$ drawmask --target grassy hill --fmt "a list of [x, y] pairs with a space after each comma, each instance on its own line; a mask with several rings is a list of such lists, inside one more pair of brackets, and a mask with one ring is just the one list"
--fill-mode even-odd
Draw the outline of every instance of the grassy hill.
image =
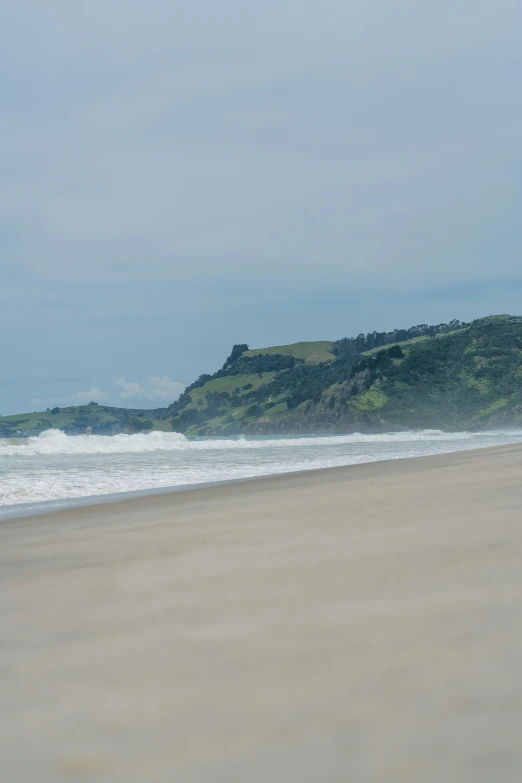
[[140, 411], [93, 405], [0, 418], [0, 437], [33, 434], [52, 427], [71, 432], [84, 432], [89, 425], [94, 433], [136, 432], [151, 429], [183, 432], [189, 435], [220, 435], [279, 432], [289, 433], [375, 431], [408, 428], [471, 429], [522, 426], [522, 319], [506, 315], [483, 318], [468, 324], [456, 321], [435, 326], [422, 325], [386, 333], [375, 332], [335, 341], [306, 342], [250, 350], [247, 345], [236, 345], [218, 373], [200, 376], [168, 409]]
[[174, 429], [192, 435], [281, 432], [348, 432], [356, 430], [371, 431], [420, 427], [448, 429], [472, 429], [522, 425], [522, 322], [505, 315], [480, 319], [468, 325], [457, 321], [432, 327], [424, 325], [390, 333], [372, 333], [334, 342], [307, 343], [252, 350], [237, 345], [221, 370], [212, 376], [201, 376], [164, 415]]
[[293, 357], [297, 359], [302, 359], [308, 363], [316, 363], [330, 361], [335, 358], [332, 351], [334, 343], [330, 341], [319, 341], [315, 342], [299, 342], [294, 344], [249, 350], [245, 352], [244, 356], [271, 355], [275, 354]]
[[113, 434], [121, 432], [131, 433], [153, 429], [164, 429], [171, 430], [169, 425], [163, 418], [166, 409], [150, 410], [140, 410], [109, 407], [92, 403], [88, 405], [49, 409], [44, 412], [27, 413], [0, 417], [0, 437], [15, 437], [37, 435], [47, 429], [59, 429], [70, 434], [85, 433], [87, 427], [91, 427], [93, 434]]

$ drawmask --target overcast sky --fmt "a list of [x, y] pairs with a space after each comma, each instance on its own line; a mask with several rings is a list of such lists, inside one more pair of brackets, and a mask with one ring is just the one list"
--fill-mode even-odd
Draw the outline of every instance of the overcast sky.
[[93, 400], [142, 407], [166, 405], [200, 373], [217, 370], [236, 341], [258, 346], [312, 339], [332, 339], [363, 332], [459, 318], [465, 320], [494, 312], [522, 312], [522, 4], [517, 0], [440, 0], [428, 4], [413, 0], [265, 0], [261, 4], [239, 0], [89, 0], [21, 0], [0, 4], [0, 326], [0, 414]]

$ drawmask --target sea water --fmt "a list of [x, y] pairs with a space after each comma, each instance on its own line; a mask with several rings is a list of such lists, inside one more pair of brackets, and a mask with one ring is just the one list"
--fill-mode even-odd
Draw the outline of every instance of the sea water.
[[0, 440], [0, 518], [40, 512], [62, 506], [120, 498], [135, 494], [307, 470], [465, 450], [522, 441], [522, 431], [495, 431], [479, 433], [457, 432], [447, 433], [435, 430], [413, 431], [396, 433], [290, 437], [189, 438], [177, 433], [154, 432], [146, 434], [104, 436], [92, 435], [69, 436], [57, 430], [49, 430], [38, 436], [17, 442]]

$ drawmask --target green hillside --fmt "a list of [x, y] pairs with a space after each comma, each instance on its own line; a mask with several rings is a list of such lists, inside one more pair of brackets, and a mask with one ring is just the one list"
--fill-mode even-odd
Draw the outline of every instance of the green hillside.
[[85, 431], [89, 425], [94, 433], [138, 432], [153, 429], [182, 432], [191, 435], [229, 435], [243, 433], [290, 433], [376, 431], [406, 428], [471, 429], [522, 426], [522, 319], [504, 315], [480, 319], [468, 324], [457, 321], [433, 326], [423, 325], [386, 332], [374, 332], [334, 341], [307, 342], [251, 350], [246, 344], [236, 345], [220, 370], [212, 375], [202, 375], [167, 409], [140, 411], [92, 405], [0, 418], [0, 437], [35, 434], [52, 427], [72, 433]]
[[293, 357], [297, 359], [302, 359], [308, 363], [314, 363], [330, 361], [335, 358], [332, 352], [333, 344], [331, 341], [317, 341], [315, 342], [299, 342], [294, 344], [249, 350], [245, 352], [245, 356], [253, 356], [265, 354], [276, 354]]
[[422, 325], [389, 333], [371, 333], [330, 343], [304, 343], [248, 351], [246, 346], [236, 346], [222, 369], [212, 376], [201, 376], [164, 415], [173, 429], [191, 435], [282, 432], [286, 433], [372, 431], [407, 428], [474, 429], [522, 425], [522, 321], [506, 315], [489, 317], [466, 325], [457, 321], [435, 326]]
[[58, 429], [70, 434], [84, 433], [89, 426], [94, 434], [115, 434], [121, 432], [133, 433], [153, 429], [170, 429], [169, 424], [163, 418], [166, 409], [150, 410], [141, 410], [117, 408], [92, 403], [88, 405], [49, 409], [43, 412], [36, 412], [0, 417], [0, 437], [15, 437], [37, 435], [45, 430]]

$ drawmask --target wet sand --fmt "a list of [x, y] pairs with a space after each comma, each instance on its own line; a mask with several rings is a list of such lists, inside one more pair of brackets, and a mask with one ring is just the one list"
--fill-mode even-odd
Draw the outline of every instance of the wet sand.
[[164, 783], [322, 783], [333, 781], [412, 783], [510, 783], [522, 779], [522, 444], [484, 450], [316, 471], [67, 510], [0, 523], [0, 779], [10, 783], [73, 781]]

